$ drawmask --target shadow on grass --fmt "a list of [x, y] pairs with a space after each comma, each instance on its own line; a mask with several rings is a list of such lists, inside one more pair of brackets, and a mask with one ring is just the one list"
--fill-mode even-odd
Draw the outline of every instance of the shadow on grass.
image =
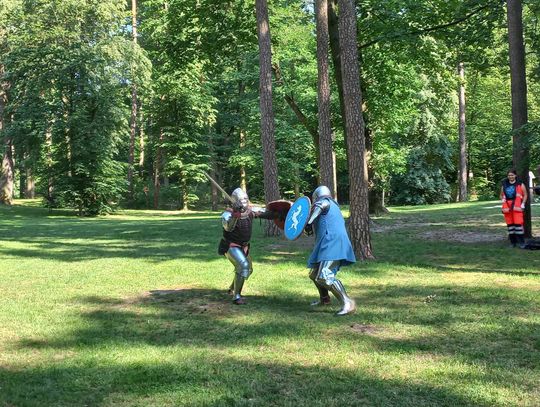
[[[123, 215], [89, 219], [60, 216], [45, 216], [42, 208], [26, 207], [16, 207], [11, 210], [2, 210], [0, 221], [1, 240], [12, 244], [0, 246], [0, 256], [43, 259], [67, 262], [108, 258], [142, 259], [151, 262], [179, 259], [206, 261], [217, 259], [216, 250], [221, 234], [221, 228], [218, 213], [176, 213], [168, 217], [168, 212], [157, 212], [166, 217], [157, 219], [154, 213], [150, 216], [144, 211], [129, 211], [128, 216]], [[535, 252], [506, 249], [503, 243], [487, 244], [483, 243], [467, 244], [456, 242], [442, 242], [435, 239], [418, 239], [418, 228], [413, 228], [374, 234], [375, 253], [379, 261], [389, 263], [389, 269], [395, 266], [414, 266], [442, 271], [501, 273], [512, 275], [531, 275], [540, 274], [540, 257]], [[263, 239], [259, 222], [255, 222], [252, 253], [256, 262], [292, 261], [303, 267], [312, 245], [311, 240], [302, 238], [292, 243], [279, 239]], [[455, 209], [444, 207], [445, 221], [449, 225], [455, 224]], [[362, 274], [371, 268], [360, 263], [351, 269]], [[474, 217], [459, 220], [464, 224]], [[401, 214], [400, 221], [409, 219]]]
[[211, 219], [192, 219], [185, 217], [173, 219], [159, 220], [136, 219], [126, 220], [113, 218], [103, 219], [77, 219], [67, 218], [49, 219], [32, 222], [26, 220], [9, 223], [0, 219], [0, 235], [3, 241], [24, 244], [24, 248], [0, 246], [0, 254], [13, 257], [46, 259], [64, 262], [73, 262], [103, 258], [142, 258], [152, 261], [181, 258], [209, 258], [215, 253], [220, 232], [219, 221]]
[[[131, 211], [127, 217], [117, 216], [94, 218], [83, 218], [60, 216], [45, 216], [42, 208], [24, 207], [2, 212], [9, 215], [0, 218], [0, 240], [13, 245], [0, 245], [0, 257], [4, 256], [50, 260], [62, 262], [74, 262], [97, 259], [110, 258], [144, 259], [148, 261], [160, 261], [178, 259], [212, 260], [218, 258], [217, 247], [222, 233], [221, 224], [218, 213], [186, 213], [170, 215], [159, 212], [160, 219], [156, 219], [157, 215], [148, 216], [147, 211]], [[262, 238], [262, 229], [257, 221], [254, 228], [254, 242]]]
[[478, 396], [472, 398], [466, 397], [454, 389], [380, 378], [360, 369], [329, 368], [323, 365], [306, 366], [266, 361], [247, 361], [225, 356], [217, 360], [211, 357], [178, 357], [176, 363], [108, 363], [102, 366], [87, 362], [76, 365], [62, 364], [52, 367], [40, 367], [15, 370], [0, 368], [0, 381], [3, 385], [0, 401], [4, 405], [33, 406], [52, 405], [56, 406], [147, 405], [196, 406], [354, 406], [360, 405], [385, 406], [409, 405], [408, 406], [493, 406]]
[[[532, 372], [537, 368], [540, 351], [539, 326], [519, 318], [521, 312], [530, 305], [524, 300], [498, 290], [482, 289], [471, 290], [443, 286], [425, 289], [392, 286], [365, 290], [359, 300], [359, 314], [344, 318], [333, 317], [331, 311], [310, 312], [307, 298], [287, 295], [269, 297], [251, 296], [246, 307], [234, 306], [224, 292], [210, 289], [155, 290], [140, 297], [122, 300], [94, 296], [79, 298], [80, 303], [92, 310], [81, 315], [82, 327], [61, 338], [23, 340], [18, 347], [35, 351], [51, 349], [75, 355], [86, 349], [92, 354], [117, 347], [120, 353], [129, 352], [126, 347], [148, 346], [161, 348], [155, 361], [125, 363], [69, 358], [49, 367], [0, 368], [0, 405], [109, 405], [119, 401], [138, 405], [156, 396], [156, 405], [222, 406], [253, 405], [310, 405], [314, 406], [355, 405], [490, 406], [495, 404], [483, 395], [470, 392], [465, 397], [460, 386], [440, 385], [381, 378], [373, 369], [329, 367], [322, 361], [284, 363], [264, 351], [280, 349], [280, 343], [296, 341], [312, 347], [324, 337], [324, 346], [328, 351], [350, 349], [396, 355], [410, 361], [425, 355], [440, 355], [458, 361], [484, 366], [473, 382], [495, 384], [499, 388], [518, 387], [526, 394], [531, 384], [518, 381], [523, 370]], [[397, 323], [439, 329], [436, 334], [395, 337], [379, 334]], [[496, 318], [497, 313], [505, 316], [501, 324], [485, 330], [484, 320]], [[231, 352], [252, 347], [250, 360], [231, 356]], [[360, 323], [376, 327], [366, 335], [351, 328]], [[427, 293], [438, 295], [432, 304], [421, 304]], [[163, 363], [164, 350], [173, 362]], [[451, 378], [455, 382], [465, 384], [464, 378]]]
[[[540, 360], [540, 324], [528, 322], [526, 318], [535, 314], [538, 305], [508, 289], [468, 288], [441, 285], [433, 287], [395, 286], [377, 286], [363, 290], [357, 297], [359, 308], [358, 314], [342, 318], [333, 317], [336, 307], [313, 310], [307, 305], [311, 299], [282, 293], [278, 296], [250, 296], [248, 306], [234, 306], [224, 291], [208, 289], [188, 289], [153, 291], [140, 297], [124, 300], [95, 297], [79, 298], [82, 304], [93, 309], [81, 315], [83, 327], [64, 337], [45, 340], [24, 340], [17, 345], [21, 348], [77, 349], [122, 343], [146, 344], [154, 346], [211, 347], [216, 349], [243, 346], [260, 346], [276, 340], [304, 338], [311, 341], [324, 336], [326, 342], [338, 344], [342, 341], [370, 343], [374, 349], [405, 353], [428, 352], [503, 368], [514, 366], [533, 368]], [[390, 338], [375, 335], [362, 336], [350, 329], [356, 323], [379, 327], [410, 326], [421, 335]], [[423, 336], [422, 332], [427, 329], [429, 336]], [[333, 332], [332, 337], [327, 336], [328, 329]]]

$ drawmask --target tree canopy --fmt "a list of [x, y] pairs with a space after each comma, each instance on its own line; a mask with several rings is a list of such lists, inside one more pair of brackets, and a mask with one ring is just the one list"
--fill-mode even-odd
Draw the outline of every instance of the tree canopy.
[[[132, 41], [131, 3], [108, 0], [7, 0], [0, 5], [0, 64], [4, 97], [0, 131], [4, 154], [11, 153], [15, 195], [25, 195], [32, 184], [48, 205], [74, 207], [83, 215], [104, 213], [121, 204], [146, 208], [153, 197], [154, 207], [192, 208], [211, 204], [210, 186], [202, 179], [200, 170], [210, 170], [227, 190], [244, 184], [254, 200], [264, 200], [263, 148], [260, 135], [259, 82], [259, 52], [254, 0], [138, 0], [137, 41]], [[497, 0], [385, 1], [364, 0], [356, 2], [362, 107], [368, 155], [370, 193], [383, 193], [385, 202], [393, 204], [423, 204], [455, 200], [458, 175], [458, 62], [465, 65], [470, 196], [482, 199], [496, 197], [500, 180], [512, 163], [512, 125], [505, 2]], [[319, 179], [316, 16], [314, 2], [298, 0], [268, 1], [272, 56], [273, 106], [279, 195], [288, 199], [312, 192]], [[537, 29], [540, 12], [537, 2], [523, 1], [523, 20], [527, 70], [529, 122], [526, 128], [532, 166], [540, 165], [540, 152], [534, 139], [540, 118], [540, 34]], [[340, 84], [336, 79], [336, 65], [330, 64], [330, 118], [336, 162], [338, 199], [350, 201], [345, 127], [339, 100]], [[137, 136], [133, 199], [128, 201], [128, 172], [131, 88], [137, 85]], [[328, 0], [330, 8], [338, 3]]]

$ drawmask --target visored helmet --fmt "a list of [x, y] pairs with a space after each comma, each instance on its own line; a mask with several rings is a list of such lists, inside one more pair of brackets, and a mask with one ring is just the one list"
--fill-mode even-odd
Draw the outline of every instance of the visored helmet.
[[319, 200], [320, 198], [325, 197], [332, 197], [331, 191], [330, 190], [327, 186], [321, 185], [315, 189], [312, 195], [312, 199], [314, 203], [315, 202]]
[[249, 202], [249, 198], [246, 192], [240, 188], [237, 188], [232, 192], [231, 197], [233, 200], [233, 205], [239, 208], [246, 209], [248, 208]]

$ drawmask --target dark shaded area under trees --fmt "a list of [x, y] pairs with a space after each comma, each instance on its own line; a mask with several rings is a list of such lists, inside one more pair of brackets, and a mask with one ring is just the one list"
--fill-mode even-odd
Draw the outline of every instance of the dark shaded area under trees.
[[[120, 3], [114, 1], [6, 0], [0, 6], [0, 139], [2, 143], [1, 202], [9, 203], [14, 197], [42, 196], [49, 207], [75, 207], [82, 216], [103, 213], [119, 206], [174, 209], [223, 206], [220, 198], [203, 179], [199, 170], [207, 170], [228, 190], [242, 184], [256, 202], [279, 196], [290, 199], [312, 191], [321, 176], [329, 183], [335, 177], [338, 200], [350, 202], [350, 167], [359, 158], [355, 155], [347, 161], [348, 137], [338, 27], [342, 4], [336, 0], [320, 1], [325, 9], [318, 32], [327, 48], [317, 54], [315, 1], [268, 1], [273, 91], [272, 95], [274, 156], [262, 146], [257, 24], [254, 1], [180, 0], [142, 0]], [[512, 134], [518, 134], [529, 155], [526, 166], [540, 165], [540, 148], [534, 140], [540, 117], [540, 60], [539, 5], [531, 1], [516, 2], [522, 7], [525, 82], [529, 93], [527, 119], [518, 125], [512, 121], [509, 52], [517, 48], [508, 40], [507, 3], [500, 0], [367, 2], [356, 2], [358, 60], [371, 212], [383, 211], [385, 204], [427, 204], [455, 200], [457, 195], [478, 199], [494, 198], [507, 169], [512, 166]], [[466, 141], [459, 145], [458, 84], [464, 87]], [[318, 64], [328, 78], [317, 96]], [[263, 171], [264, 158], [275, 159], [274, 171]], [[461, 80], [456, 68], [462, 63], [466, 74]], [[457, 179], [461, 152], [461, 194]], [[274, 183], [266, 193], [264, 184]], [[270, 79], [267, 66], [264, 78]]]

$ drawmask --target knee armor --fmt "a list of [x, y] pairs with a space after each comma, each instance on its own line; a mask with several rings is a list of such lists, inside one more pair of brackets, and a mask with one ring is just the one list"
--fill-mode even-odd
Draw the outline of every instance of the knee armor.
[[251, 275], [252, 271], [252, 265], [251, 258], [245, 254], [242, 248], [238, 247], [230, 247], [226, 254], [227, 257], [235, 267], [235, 272], [240, 275], [246, 279]]
[[325, 288], [330, 289], [336, 279], [336, 274], [339, 269], [340, 261], [324, 261], [319, 264], [318, 269], [313, 269], [310, 274], [310, 278], [317, 284]]

